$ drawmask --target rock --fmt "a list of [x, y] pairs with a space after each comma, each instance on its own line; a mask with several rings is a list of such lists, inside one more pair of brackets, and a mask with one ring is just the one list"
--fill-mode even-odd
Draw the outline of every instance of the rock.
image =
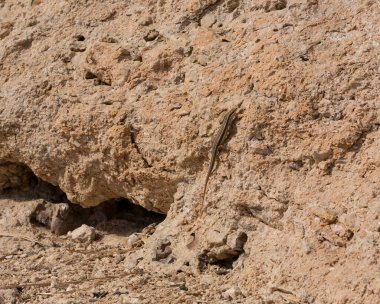
[[134, 297], [129, 295], [121, 295], [121, 303], [124, 304], [138, 304], [142, 303], [140, 299], [138, 297]]
[[147, 235], [151, 235], [155, 232], [157, 224], [158, 223], [155, 223], [151, 224], [147, 225], [149, 226], [144, 227], [144, 230], [143, 228], [142, 233]]
[[326, 224], [332, 224], [336, 222], [337, 218], [338, 217], [336, 212], [330, 209], [321, 207], [314, 207], [310, 209], [312, 213], [313, 214], [321, 219], [322, 222]]
[[216, 20], [215, 15], [211, 14], [208, 14], [206, 15], [202, 18], [200, 22], [202, 27], [203, 27], [207, 28], [213, 26], [211, 25], [215, 24]]
[[347, 241], [351, 240], [354, 235], [353, 231], [341, 225], [334, 224], [336, 225], [332, 225], [331, 229], [336, 235], [343, 239], [343, 241]]
[[148, 42], [148, 41], [152, 41], [156, 39], [159, 35], [159, 32], [157, 30], [153, 29], [151, 30], [144, 36], [144, 40]]
[[238, 252], [244, 251], [243, 250], [248, 238], [246, 233], [241, 231], [237, 231], [239, 232], [234, 232], [228, 235], [226, 244], [233, 250], [234, 250]]
[[110, 293], [107, 291], [93, 291], [92, 296], [97, 299], [100, 299], [105, 297]]
[[328, 160], [332, 153], [332, 152], [330, 149], [326, 151], [321, 150], [319, 151], [314, 151], [312, 155], [316, 163], [317, 163]]
[[79, 41], [75, 41], [71, 43], [69, 48], [70, 48], [71, 51], [76, 52], [84, 52], [86, 50], [86, 46], [83, 42]]
[[303, 166], [303, 165], [302, 161], [291, 161], [290, 163], [289, 161], [288, 167], [289, 169], [299, 171]]
[[240, 4], [240, 0], [230, 0], [226, 1], [226, 12], [229, 13], [233, 12], [239, 5]]
[[223, 293], [222, 295], [225, 300], [235, 300], [239, 298], [243, 295], [239, 287], [232, 287], [230, 288], [224, 292]]
[[171, 243], [169, 240], [165, 239], [163, 240], [161, 240], [155, 251], [155, 254], [153, 258], [153, 261], [159, 261], [166, 264], [171, 263], [173, 263], [175, 259], [174, 258], [172, 255], [172, 252]]
[[58, 278], [56, 276], [52, 276], [50, 279], [50, 283], [51, 281], [50, 286], [52, 288], [57, 288], [59, 284], [58, 283]]
[[95, 240], [96, 234], [95, 229], [92, 227], [91, 227], [84, 224], [82, 226], [68, 233], [68, 235], [74, 240], [83, 243], [89, 243]]
[[153, 22], [153, 20], [151, 16], [143, 16], [140, 21], [140, 25], [145, 26], [151, 25]]
[[270, 0], [266, 2], [265, 9], [266, 12], [270, 12], [276, 10], [280, 10], [285, 9], [287, 5], [287, 1], [285, 0]]
[[115, 256], [114, 260], [116, 264], [118, 264], [125, 260], [125, 256], [120, 254], [119, 254]]
[[[125, 198], [148, 210], [168, 215], [145, 241], [143, 249], [125, 253], [125, 261], [116, 265], [114, 258], [102, 268], [103, 275], [118, 275], [123, 263], [151, 270], [177, 270], [186, 263], [194, 275], [181, 302], [214, 302], [198, 287], [200, 294], [195, 296], [192, 289], [202, 271], [215, 275], [215, 282], [210, 282], [210, 295], [215, 295], [222, 280], [229, 286], [248, 286], [261, 301], [261, 289], [273, 283], [294, 293], [273, 292], [273, 303], [284, 301], [302, 302], [298, 290], [302, 288], [320, 302], [339, 303], [337, 290], [346, 292], [347, 301], [355, 303], [376, 303], [376, 294], [371, 284], [375, 279], [378, 256], [378, 211], [370, 202], [379, 200], [380, 152], [380, 94], [378, 30], [380, 26], [379, 1], [317, 0], [300, 1], [274, 0], [106, 1], [66, 1], [2, 1], [0, 5], [0, 175], [1, 202], [7, 201], [13, 193], [19, 201], [18, 209], [31, 197], [20, 191], [38, 178], [54, 186], [32, 194], [54, 197], [54, 187], [61, 189], [71, 203], [87, 207], [111, 203], [112, 199]], [[6, 258], [11, 252], [5, 248], [1, 254], [0, 272], [16, 282], [28, 282], [20, 266], [27, 265], [29, 269], [49, 269], [51, 274], [37, 274], [42, 279], [54, 275], [65, 280], [58, 266], [64, 264], [68, 274], [84, 271], [83, 278], [92, 278], [84, 267], [70, 268], [68, 259], [51, 266], [44, 257]], [[220, 129], [225, 112], [240, 103], [240, 108], [218, 153], [215, 167], [210, 177], [204, 204], [208, 212], [201, 215], [203, 185], [213, 139]], [[22, 216], [22, 212], [12, 212], [5, 202], [0, 208], [1, 231], [22, 233], [23, 224], [6, 231], [7, 224]], [[142, 217], [132, 216], [124, 235], [139, 232], [146, 224]], [[64, 207], [50, 225], [62, 234], [64, 222], [75, 215], [60, 217], [66, 213]], [[338, 213], [339, 219], [328, 211], [311, 211], [317, 202], [334, 202], [325, 206]], [[162, 288], [153, 281], [144, 291], [154, 296]], [[30, 247], [41, 250], [26, 240], [18, 240], [25, 251]], [[246, 231], [248, 237], [245, 243], [232, 231]], [[90, 223], [106, 222], [108, 218], [94, 216]], [[1, 236], [1, 248], [15, 241]], [[83, 257], [82, 253], [68, 254], [61, 252], [62, 257]], [[50, 215], [41, 213], [40, 221], [49, 223]], [[46, 295], [38, 295], [36, 302], [50, 301]], [[90, 249], [104, 251], [98, 242]], [[78, 250], [83, 250], [87, 244], [79, 243]], [[341, 214], [351, 217], [341, 222]], [[71, 241], [59, 238], [59, 244]], [[321, 242], [315, 237], [319, 229]], [[159, 299], [171, 303], [173, 298]], [[234, 303], [240, 300], [220, 300]], [[94, 254], [84, 255], [91, 260]]]
[[58, 235], [62, 235], [80, 226], [85, 217], [86, 211], [81, 212], [82, 210], [80, 207], [67, 204], [69, 203], [64, 203], [56, 204], [50, 203], [42, 199], [37, 205], [31, 214], [29, 218], [30, 222], [35, 224], [36, 223], [48, 227], [54, 234]]
[[138, 235], [134, 234], [133, 234], [129, 236], [127, 242], [128, 246], [133, 247], [137, 245], [141, 240], [141, 239]]

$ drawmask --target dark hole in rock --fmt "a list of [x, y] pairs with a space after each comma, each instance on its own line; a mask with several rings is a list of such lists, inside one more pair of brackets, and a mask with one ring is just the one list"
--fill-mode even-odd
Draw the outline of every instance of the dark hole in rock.
[[149, 235], [155, 231], [155, 226], [165, 219], [165, 215], [149, 211], [140, 206], [134, 204], [125, 199], [118, 199], [105, 202], [95, 207], [85, 208], [69, 202], [56, 204], [50, 203], [43, 201], [36, 207], [30, 218], [31, 223], [48, 228], [54, 233], [58, 235], [66, 234], [67, 232], [77, 228], [84, 224], [94, 227], [99, 231], [108, 234], [114, 234], [124, 236], [128, 236], [134, 233], [142, 232]]
[[214, 265], [218, 266], [221, 270], [229, 269], [233, 269], [233, 264], [239, 257], [242, 252], [238, 254], [232, 255], [227, 258], [223, 259], [218, 259], [211, 254], [208, 253], [210, 252], [204, 251], [198, 258], [199, 262], [199, 266], [198, 266], [201, 271], [203, 271], [207, 269], [207, 265]]
[[30, 168], [22, 163], [6, 162], [0, 164], [0, 193], [11, 195], [18, 200], [28, 200], [42, 198], [47, 201], [55, 203], [68, 201], [66, 195], [59, 187], [44, 181], [36, 176]]
[[[165, 220], [166, 215], [148, 210], [138, 205], [132, 203], [126, 199], [116, 199], [92, 208], [98, 213], [97, 209], [101, 208], [100, 212], [103, 213], [102, 208], [111, 209], [107, 211], [108, 213], [108, 220], [96, 224], [98, 229], [111, 233], [123, 235], [144, 230], [146, 234], [152, 234], [154, 231], [157, 224]], [[89, 219], [97, 221], [96, 216]]]
[[84, 76], [86, 80], [87, 79], [93, 79], [94, 81], [94, 85], [102, 85], [111, 86], [111, 84], [110, 82], [106, 82], [101, 79], [96, 75], [90, 71], [86, 71]]
[[78, 40], [76, 41], [84, 41], [85, 39], [85, 37], [84, 36], [79, 34], [79, 36], [78, 34], [75, 38]]
[[144, 40], [147, 41], [152, 41], [156, 39], [159, 35], [159, 32], [157, 30], [153, 29], [152, 29], [144, 36]]
[[198, 257], [199, 264], [198, 266], [201, 271], [207, 270], [207, 265], [215, 265], [219, 267], [218, 274], [226, 274], [225, 270], [229, 269], [233, 269], [233, 263], [245, 252], [244, 249], [245, 244], [249, 238], [245, 232], [241, 232], [234, 236], [230, 244], [226, 244], [220, 247], [205, 249]]
[[166, 216], [152, 211], [149, 211], [142, 207], [134, 204], [124, 198], [115, 199], [107, 201], [95, 207], [88, 208], [84, 208], [79, 205], [71, 203], [67, 198], [66, 194], [57, 186], [55, 186], [37, 177], [28, 166], [20, 163], [7, 162], [5, 163], [0, 163], [0, 193], [4, 196], [19, 202], [40, 199], [40, 200], [30, 215], [29, 220], [32, 224], [50, 229], [54, 233], [58, 235], [66, 234], [67, 232], [86, 224], [94, 227], [100, 232], [116, 234], [123, 236], [128, 236], [133, 233], [140, 232], [150, 235], [155, 231], [155, 226], [164, 220]]
[[308, 59], [307, 55], [300, 55], [300, 59], [303, 61], [309, 61], [309, 57]]
[[105, 291], [101, 291], [97, 292], [93, 292], [93, 294], [92, 294], [94, 298], [99, 299], [103, 298], [109, 294], [109, 292]]
[[100, 85], [111, 86], [111, 83], [100, 80], [102, 79], [97, 78], [95, 79], [94, 80], [94, 85], [96, 86]]
[[85, 75], [85, 79], [96, 79], [97, 77], [96, 75], [89, 71], [86, 71]]
[[30, 185], [34, 195], [47, 201], [53, 203], [68, 202], [67, 196], [66, 195], [60, 188], [42, 180], [34, 175], [31, 180], [31, 185]]

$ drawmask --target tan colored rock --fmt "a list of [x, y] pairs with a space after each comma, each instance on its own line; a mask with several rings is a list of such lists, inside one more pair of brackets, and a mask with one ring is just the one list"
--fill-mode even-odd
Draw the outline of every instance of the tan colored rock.
[[95, 238], [96, 237], [96, 233], [94, 228], [84, 224], [83, 225], [67, 234], [75, 241], [76, 241], [84, 243], [88, 243], [92, 242]]
[[153, 22], [153, 20], [151, 16], [143, 16], [140, 21], [140, 25], [147, 26], [152, 24]]
[[325, 223], [326, 224], [332, 224], [336, 221], [338, 217], [337, 213], [333, 210], [327, 208], [319, 207], [313, 207], [312, 209], [311, 207], [311, 212], [316, 216], [321, 219], [321, 221]]
[[[5, 190], [27, 182], [26, 171], [62, 190], [72, 202], [87, 207], [119, 198], [125, 198], [147, 209], [167, 214], [167, 219], [160, 224], [139, 253], [141, 267], [177, 270], [185, 264], [201, 272], [229, 272], [228, 280], [239, 282], [243, 290], [261, 300], [269, 286], [280, 286], [269, 296], [275, 302], [338, 302], [377, 303], [379, 296], [374, 278], [379, 273], [376, 222], [378, 215], [373, 202], [379, 198], [380, 154], [379, 64], [378, 60], [380, 7], [378, 1], [266, 1], [112, 1], [105, 6], [101, 2], [39, 1], [29, 4], [12, 0], [0, 2], [0, 189]], [[242, 103], [209, 181], [205, 201], [207, 210], [201, 218], [199, 213], [212, 140], [218, 131], [226, 111]], [[248, 240], [239, 248], [238, 237], [228, 237], [234, 231], [244, 232]], [[313, 210], [316, 202], [333, 202], [327, 209]], [[158, 242], [170, 238], [170, 245]], [[327, 210], [339, 210], [339, 217], [332, 212]], [[149, 15], [155, 24], [143, 18]]]
[[237, 300], [238, 298], [242, 296], [242, 293], [239, 287], [231, 287], [222, 294], [224, 295], [222, 295], [225, 300], [229, 300], [229, 301], [233, 300]]
[[214, 23], [215, 25], [216, 20], [215, 16], [210, 14], [205, 15], [200, 21], [201, 25], [201, 26], [206, 27], [211, 27]]

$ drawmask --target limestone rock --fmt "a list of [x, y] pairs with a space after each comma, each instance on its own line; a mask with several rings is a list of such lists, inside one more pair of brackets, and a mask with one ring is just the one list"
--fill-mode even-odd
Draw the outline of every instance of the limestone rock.
[[[229, 273], [228, 278], [239, 282], [258, 299], [270, 282], [281, 290], [273, 292], [274, 302], [333, 302], [376, 303], [379, 297], [375, 282], [378, 270], [378, 212], [380, 164], [379, 49], [380, 1], [257, 0], [121, 1], [43, 1], [9, 1], [0, 1], [0, 189], [5, 196], [13, 189], [20, 192], [31, 176], [60, 189], [71, 203], [87, 207], [118, 199], [126, 199], [149, 210], [168, 215], [145, 240], [138, 257], [139, 267], [179, 269], [186, 266], [200, 272]], [[239, 110], [228, 135], [216, 158], [217, 164], [210, 177], [204, 203], [206, 212], [201, 214], [202, 194], [213, 139], [218, 132], [226, 111], [239, 104]], [[50, 196], [48, 189], [41, 189], [40, 194]], [[316, 206], [331, 210], [320, 210], [310, 211]], [[304, 287], [305, 300], [299, 290]]]
[[68, 233], [68, 235], [74, 240], [83, 243], [89, 243], [95, 240], [96, 234], [96, 232], [94, 228], [84, 224], [83, 225], [76, 229]]

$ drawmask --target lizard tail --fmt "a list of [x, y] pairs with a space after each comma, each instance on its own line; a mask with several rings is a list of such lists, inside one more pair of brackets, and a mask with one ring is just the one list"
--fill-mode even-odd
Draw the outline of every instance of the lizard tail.
[[204, 203], [205, 201], [207, 189], [208, 177], [206, 177], [205, 186], [204, 184], [203, 194], [201, 207], [200, 214], [202, 217], [205, 207]]

